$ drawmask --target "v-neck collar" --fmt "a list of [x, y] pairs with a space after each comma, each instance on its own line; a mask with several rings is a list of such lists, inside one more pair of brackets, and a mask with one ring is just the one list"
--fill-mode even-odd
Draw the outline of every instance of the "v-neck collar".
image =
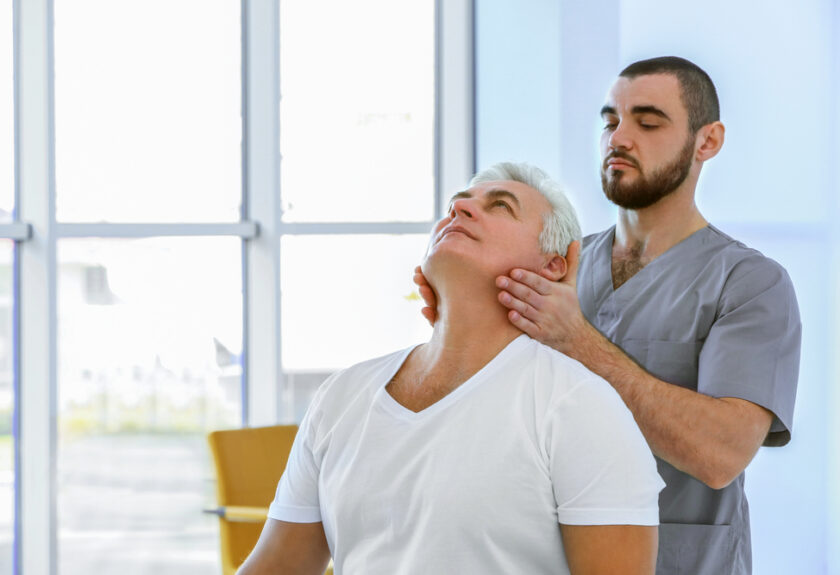
[[398, 371], [407, 358], [412, 348], [406, 349], [397, 362], [394, 362], [394, 368], [381, 384], [376, 394], [376, 402], [394, 417], [410, 422], [427, 418], [443, 410], [457, 402], [468, 393], [490, 377], [513, 355], [526, 344], [529, 336], [522, 334], [513, 340], [477, 372], [464, 382], [439, 400], [418, 412], [414, 412], [398, 402], [386, 389], [388, 383]]
[[601, 248], [606, 252], [602, 258], [603, 260], [596, 270], [598, 277], [598, 284], [602, 286], [607, 285], [606, 296], [617, 295], [626, 292], [632, 291], [632, 288], [624, 289], [628, 284], [638, 283], [637, 278], [646, 274], [655, 273], [648, 270], [661, 267], [662, 263], [674, 258], [681, 251], [698, 240], [707, 232], [711, 229], [711, 225], [707, 224], [672, 246], [644, 266], [630, 278], [617, 288], [613, 288], [612, 261], [612, 253], [615, 237], [616, 225], [611, 227]]

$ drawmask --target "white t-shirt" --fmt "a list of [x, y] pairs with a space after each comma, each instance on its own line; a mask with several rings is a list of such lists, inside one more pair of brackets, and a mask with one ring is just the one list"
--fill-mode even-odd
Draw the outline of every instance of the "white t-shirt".
[[301, 425], [286, 468], [269, 511], [269, 517], [288, 522], [322, 522], [337, 574], [453, 574], [568, 573], [558, 523], [581, 525], [612, 524], [658, 525], [658, 493], [664, 484], [657, 473], [654, 458], [626, 406], [608, 383], [566, 356], [522, 334], [474, 376], [433, 405], [415, 414], [395, 401], [385, 388], [411, 350], [407, 349], [339, 371], [321, 386]]

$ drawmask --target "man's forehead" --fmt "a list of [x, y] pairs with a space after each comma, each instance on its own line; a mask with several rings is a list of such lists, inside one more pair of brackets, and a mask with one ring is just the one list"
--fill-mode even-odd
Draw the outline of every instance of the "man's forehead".
[[632, 78], [620, 77], [615, 81], [608, 92], [605, 104], [605, 108], [612, 108], [620, 112], [637, 107], [652, 106], [664, 110], [669, 113], [685, 112], [681, 97], [679, 80], [673, 74], [651, 74], [638, 76]]

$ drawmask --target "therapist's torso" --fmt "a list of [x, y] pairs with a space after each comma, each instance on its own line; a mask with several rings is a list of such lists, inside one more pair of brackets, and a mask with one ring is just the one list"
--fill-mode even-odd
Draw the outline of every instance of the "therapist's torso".
[[[754, 385], [735, 368], [732, 382], [712, 370], [727, 372], [727, 361], [764, 361], [760, 358], [738, 357], [738, 350], [730, 350], [732, 341], [738, 341], [733, 330], [731, 337], [722, 326], [720, 341], [716, 332], [709, 338], [714, 325], [720, 320], [722, 303], [736, 266], [781, 266], [730, 238], [713, 227], [708, 225], [651, 262], [617, 289], [613, 289], [611, 270], [614, 228], [584, 239], [578, 278], [578, 293], [583, 313], [594, 326], [653, 375], [667, 382], [710, 395], [744, 397], [778, 412], [792, 411], [792, 399], [779, 399], [773, 390], [761, 390], [753, 397], [743, 386]], [[657, 572], [661, 575], [680, 573], [699, 575], [749, 574], [751, 570], [750, 526], [743, 473], [725, 489], [715, 490], [657, 458], [658, 469], [667, 486], [660, 494], [660, 549]], [[781, 416], [785, 421], [775, 420], [772, 431], [789, 436], [789, 416]], [[790, 295], [767, 295], [763, 297], [791, 298], [796, 323], [799, 315], [791, 288], [772, 288], [781, 293], [790, 290]], [[755, 321], [755, 317], [736, 318], [732, 321]], [[767, 280], [790, 283], [782, 269], [782, 280]], [[781, 395], [795, 396], [795, 374], [792, 391]], [[795, 366], [798, 371], [798, 341]]]

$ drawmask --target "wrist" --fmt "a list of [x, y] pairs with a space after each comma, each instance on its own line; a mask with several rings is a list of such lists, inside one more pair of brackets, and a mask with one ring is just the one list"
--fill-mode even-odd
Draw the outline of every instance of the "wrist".
[[599, 363], [599, 357], [603, 352], [603, 342], [609, 343], [582, 315], [575, 329], [570, 332], [574, 335], [564, 344], [567, 349], [563, 352], [592, 369], [591, 365]]

